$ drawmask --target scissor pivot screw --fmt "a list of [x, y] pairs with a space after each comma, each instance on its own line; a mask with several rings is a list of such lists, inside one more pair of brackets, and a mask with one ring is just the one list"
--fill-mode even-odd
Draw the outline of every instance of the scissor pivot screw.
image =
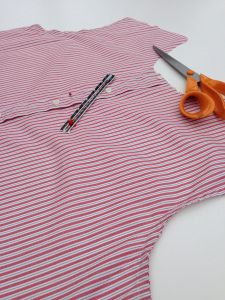
[[194, 71], [192, 70], [188, 70], [187, 73], [187, 75], [193, 75], [194, 73]]

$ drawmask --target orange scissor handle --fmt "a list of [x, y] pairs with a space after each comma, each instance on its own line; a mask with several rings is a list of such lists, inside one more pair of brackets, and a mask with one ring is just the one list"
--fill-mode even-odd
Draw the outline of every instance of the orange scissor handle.
[[[187, 76], [186, 92], [183, 97], [182, 97], [179, 105], [181, 113], [185, 116], [192, 119], [198, 119], [209, 116], [214, 111], [215, 107], [215, 103], [211, 97], [206, 93], [199, 90], [198, 84], [195, 78], [191, 76]], [[186, 102], [191, 99], [193, 99], [197, 101], [199, 105], [200, 110], [197, 112], [190, 112], [186, 111], [185, 106], [185, 102]]]
[[215, 106], [214, 112], [218, 115], [217, 116], [223, 119], [225, 119], [225, 104], [223, 94], [225, 97], [225, 82], [220, 81], [212, 79], [202, 74], [200, 76], [200, 87], [202, 91], [203, 92], [207, 94], [214, 100]]

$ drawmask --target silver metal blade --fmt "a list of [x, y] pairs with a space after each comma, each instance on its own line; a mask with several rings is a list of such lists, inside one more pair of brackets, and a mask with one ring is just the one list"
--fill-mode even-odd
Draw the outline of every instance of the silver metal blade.
[[[181, 63], [171, 56], [164, 52], [164, 51], [153, 45], [153, 48], [157, 54], [171, 66], [176, 70], [183, 76], [186, 78], [187, 76], [187, 71], [191, 69]], [[199, 74], [195, 72], [195, 73], [191, 76], [195, 78], [197, 82], [200, 82], [200, 78]]]

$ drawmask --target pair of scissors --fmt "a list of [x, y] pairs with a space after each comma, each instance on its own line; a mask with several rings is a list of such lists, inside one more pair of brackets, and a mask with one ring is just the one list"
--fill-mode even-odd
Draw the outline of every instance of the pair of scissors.
[[[206, 117], [213, 113], [217, 114], [217, 117], [221, 118], [225, 120], [225, 104], [224, 100], [225, 90], [225, 82], [220, 81], [212, 79], [208, 77], [203, 74], [199, 74], [184, 65], [160, 49], [153, 45], [153, 48], [159, 56], [186, 78], [186, 91], [181, 100], [179, 106], [181, 113], [185, 116], [192, 119], [198, 119]], [[199, 112], [188, 112], [185, 108], [185, 103], [190, 100], [196, 100], [199, 106]]]

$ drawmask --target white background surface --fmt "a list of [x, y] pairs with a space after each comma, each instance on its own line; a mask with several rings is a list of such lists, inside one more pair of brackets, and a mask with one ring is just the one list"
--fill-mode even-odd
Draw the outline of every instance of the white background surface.
[[[173, 50], [171, 54], [188, 66], [211, 77], [225, 81], [225, 0], [127, 0], [19, 0], [0, 0], [0, 30], [8, 29], [35, 24], [39, 24], [46, 29], [68, 30], [73, 31], [103, 26], [128, 16], [168, 30], [183, 34], [189, 38], [188, 42]], [[206, 200], [185, 209], [173, 218], [167, 225], [151, 256], [151, 284], [153, 300], [225, 300], [225, 196]], [[155, 69], [179, 91], [183, 91], [185, 86], [184, 79], [161, 60], [156, 63]]]

